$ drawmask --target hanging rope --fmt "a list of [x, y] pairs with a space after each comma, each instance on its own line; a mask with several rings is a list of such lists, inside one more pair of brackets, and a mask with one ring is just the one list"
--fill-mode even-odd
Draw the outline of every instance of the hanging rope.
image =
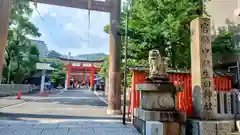
[[88, 47], [90, 43], [90, 25], [91, 27], [90, 20], [91, 15], [90, 17], [92, 3], [92, 0], [88, 0]]
[[37, 0], [33, 0], [33, 2], [35, 9], [42, 20], [43, 22], [44, 20], [37, 8], [38, 1]]

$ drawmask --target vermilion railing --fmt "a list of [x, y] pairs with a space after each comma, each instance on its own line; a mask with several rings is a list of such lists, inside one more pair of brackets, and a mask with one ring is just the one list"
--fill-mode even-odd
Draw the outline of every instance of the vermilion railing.
[[[178, 92], [177, 97], [177, 108], [181, 111], [186, 112], [187, 116], [191, 116], [192, 112], [192, 93], [191, 78], [191, 74], [189, 73], [169, 73], [168, 75], [171, 82], [173, 82], [175, 86], [182, 86], [183, 88], [181, 92]], [[132, 83], [131, 96], [130, 98], [131, 104], [128, 109], [129, 114], [130, 113], [133, 112], [134, 108], [136, 108], [140, 106], [140, 95], [139, 91], [136, 91], [136, 84], [139, 84], [144, 83], [144, 79], [147, 77], [147, 73], [143, 71], [139, 71], [133, 70], [132, 75]], [[232, 88], [231, 83], [231, 77], [229, 76], [215, 76], [214, 79], [214, 89], [218, 91], [228, 91]]]

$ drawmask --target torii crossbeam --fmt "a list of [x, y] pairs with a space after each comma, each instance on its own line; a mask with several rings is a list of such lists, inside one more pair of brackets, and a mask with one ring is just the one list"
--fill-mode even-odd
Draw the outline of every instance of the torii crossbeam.
[[[108, 103], [108, 108], [107, 113], [110, 114], [119, 114], [122, 112], [121, 109], [121, 67], [120, 69], [121, 63], [120, 65], [121, 59], [121, 38], [117, 31], [117, 29], [120, 24], [120, 20], [121, 20], [120, 16], [121, 8], [121, 0], [105, 0], [104, 2], [95, 0], [31, 0], [40, 3], [41, 3], [53, 5], [69, 7], [81, 9], [96, 10], [94, 11], [109, 12], [110, 14], [110, 42], [109, 46], [110, 54], [109, 74]], [[0, 0], [0, 73], [1, 74], [2, 74], [2, 70], [4, 59], [4, 49], [7, 44], [8, 27], [9, 21], [10, 12], [12, 0]], [[1, 78], [2, 76], [0, 75], [0, 82], [1, 82]]]
[[111, 6], [112, 8], [111, 2], [97, 1], [95, 0], [37, 0], [37, 3], [41, 3], [53, 5], [69, 7], [81, 9], [89, 9], [89, 2], [91, 1], [91, 7], [90, 9], [92, 10], [104, 12], [111, 12]]

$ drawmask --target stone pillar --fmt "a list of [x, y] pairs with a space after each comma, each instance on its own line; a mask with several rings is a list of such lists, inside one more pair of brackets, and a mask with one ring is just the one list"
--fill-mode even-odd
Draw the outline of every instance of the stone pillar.
[[67, 76], [69, 76], [69, 72], [67, 70], [65, 80], [65, 90], [69, 89], [68, 88], [69, 77]]
[[4, 59], [5, 46], [7, 45], [7, 43], [8, 29], [10, 13], [11, 10], [12, 0], [0, 0], [0, 80], [1, 82], [2, 74]]
[[65, 90], [67, 90], [70, 83], [70, 79], [71, 75], [70, 77], [71, 69], [72, 65], [70, 64], [68, 64], [67, 69], [65, 83]]
[[93, 64], [91, 67], [91, 71], [90, 84], [90, 90], [94, 90], [94, 83], [95, 73], [94, 75], [95, 71]]
[[118, 32], [118, 27], [120, 26], [121, 16], [120, 17], [121, 9], [121, 0], [116, 0], [112, 1], [112, 10], [110, 14], [110, 45], [109, 64], [110, 62], [109, 69], [109, 81], [108, 100], [108, 108], [107, 113], [110, 114], [121, 114], [122, 110], [121, 112], [121, 38]]
[[210, 21], [212, 21], [208, 18], [197, 18], [191, 22], [191, 32], [192, 36], [191, 47], [191, 67], [192, 83], [193, 109], [193, 113], [194, 117], [204, 119], [202, 120], [207, 120], [214, 119], [217, 113], [217, 96], [215, 90], [214, 92], [213, 83], [213, 79], [212, 58], [211, 37], [211, 32], [210, 30], [211, 26]]
[[46, 71], [44, 70], [42, 70], [41, 83], [40, 89], [40, 93], [43, 93], [44, 91], [44, 85], [45, 81]]

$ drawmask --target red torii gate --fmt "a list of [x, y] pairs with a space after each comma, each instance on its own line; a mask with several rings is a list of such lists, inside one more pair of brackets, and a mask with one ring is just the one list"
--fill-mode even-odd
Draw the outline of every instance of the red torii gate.
[[90, 67], [86, 66], [78, 65], [80, 66], [74, 66], [70, 63], [66, 65], [65, 68], [67, 69], [66, 74], [66, 86], [64, 87], [68, 87], [70, 83], [71, 75], [72, 72], [74, 72], [74, 70], [79, 70], [84, 71], [82, 70], [90, 71], [90, 89], [94, 89], [94, 82], [95, 82], [94, 80], [95, 76], [95, 72], [100, 72], [101, 69], [97, 67], [94, 66], [94, 63], [92, 63]]

